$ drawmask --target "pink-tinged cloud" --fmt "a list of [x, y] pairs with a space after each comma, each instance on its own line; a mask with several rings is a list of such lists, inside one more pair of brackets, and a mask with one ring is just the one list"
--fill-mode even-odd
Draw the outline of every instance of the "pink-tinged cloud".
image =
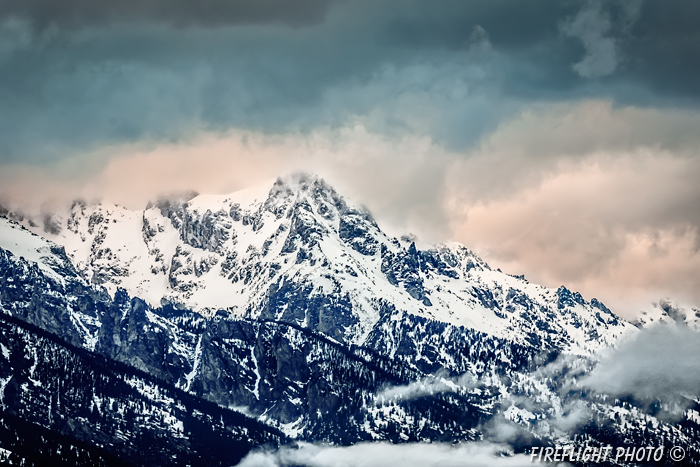
[[[450, 151], [425, 136], [402, 134], [390, 136], [369, 132], [360, 120], [343, 128], [320, 128], [310, 133], [266, 134], [238, 131], [221, 134], [205, 134], [178, 144], [120, 146], [73, 158], [50, 169], [9, 167], [0, 174], [0, 199], [34, 212], [81, 197], [88, 200], [103, 198], [137, 209], [164, 194], [192, 190], [202, 193], [228, 193], [298, 169], [313, 171], [327, 178], [339, 191], [368, 205], [383, 228], [394, 236], [413, 231], [426, 241], [457, 240], [475, 249], [494, 266], [555, 288], [562, 284], [603, 301], [630, 319], [639, 309], [665, 296], [697, 305], [700, 301], [700, 258], [699, 250], [700, 207], [700, 138], [690, 129], [700, 127], [700, 115], [692, 112], [613, 107], [603, 101], [533, 108], [496, 130], [469, 154]], [[101, 165], [85, 166], [84, 161], [103, 161]]]

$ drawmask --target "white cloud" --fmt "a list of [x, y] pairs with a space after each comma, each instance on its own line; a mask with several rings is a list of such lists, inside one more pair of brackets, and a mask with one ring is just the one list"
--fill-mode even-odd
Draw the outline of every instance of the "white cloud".
[[623, 343], [608, 355], [595, 367], [591, 373], [580, 381], [580, 385], [602, 392], [617, 396], [632, 395], [645, 400], [660, 400], [668, 402], [678, 402], [681, 396], [700, 397], [700, 334], [686, 327], [671, 325], [657, 325], [645, 329], [633, 339]]
[[238, 467], [279, 467], [291, 465], [314, 467], [384, 467], [397, 465], [404, 467], [482, 467], [511, 467], [531, 465], [529, 455], [513, 455], [507, 446], [483, 442], [462, 443], [457, 445], [434, 443], [390, 444], [382, 442], [375, 443], [360, 443], [347, 447], [325, 446], [301, 443], [298, 449], [284, 447], [274, 452], [253, 452], [243, 459]]
[[451, 378], [442, 373], [439, 373], [420, 380], [414, 381], [406, 385], [387, 387], [377, 394], [376, 400], [380, 403], [386, 400], [402, 399], [406, 400], [418, 398], [423, 396], [455, 391], [477, 387], [478, 383], [472, 374], [466, 373], [458, 377]]

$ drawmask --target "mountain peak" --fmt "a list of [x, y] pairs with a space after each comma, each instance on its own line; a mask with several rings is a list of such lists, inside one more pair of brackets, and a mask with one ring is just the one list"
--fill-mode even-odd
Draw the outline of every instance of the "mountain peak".
[[113, 295], [119, 287], [155, 306], [165, 302], [211, 315], [220, 310], [239, 316], [280, 320], [320, 330], [331, 337], [360, 344], [369, 339], [373, 329], [389, 317], [408, 316], [469, 328], [499, 337], [556, 348], [589, 351], [610, 343], [631, 327], [597, 301], [587, 302], [581, 295], [564, 288], [548, 289], [490, 268], [482, 259], [461, 244], [422, 245], [409, 235], [401, 240], [387, 236], [364, 207], [344, 198], [320, 176], [299, 171], [259, 186], [225, 195], [189, 194], [164, 198], [142, 211], [134, 211], [113, 205], [78, 205], [65, 214], [51, 216], [51, 230], [38, 225], [32, 230], [63, 246], [78, 270], [87, 281], [105, 286]]
[[313, 185], [325, 185], [327, 188], [332, 189], [321, 177], [314, 173], [306, 171], [295, 171], [285, 175], [278, 177], [274, 183], [274, 186], [285, 186], [296, 191], [303, 191], [308, 190], [309, 187]]

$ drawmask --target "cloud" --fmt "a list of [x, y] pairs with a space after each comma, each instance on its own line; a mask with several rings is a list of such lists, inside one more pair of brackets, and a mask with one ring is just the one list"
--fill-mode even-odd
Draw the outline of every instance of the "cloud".
[[439, 373], [417, 381], [413, 381], [406, 385], [396, 386], [392, 386], [385, 388], [376, 395], [376, 401], [379, 403], [389, 400], [401, 399], [402, 400], [409, 400], [431, 395], [447, 392], [454, 392], [477, 387], [478, 383], [472, 374], [466, 373], [458, 377], [451, 378], [445, 373]]
[[[585, 78], [594, 78], [606, 76], [614, 72], [621, 61], [618, 39], [611, 36], [613, 28], [609, 10], [604, 10], [602, 5], [611, 6], [617, 6], [616, 2], [604, 2], [597, 0], [591, 0], [572, 18], [560, 23], [560, 30], [566, 36], [577, 38], [582, 42], [586, 53], [583, 59], [571, 66], [579, 75]], [[630, 28], [638, 18], [642, 5], [642, 0], [631, 0], [633, 1], [620, 2], [616, 27], [621, 33], [629, 33]]]
[[700, 237], [700, 216], [695, 206], [700, 202], [700, 192], [695, 181], [700, 174], [700, 161], [697, 157], [700, 141], [692, 127], [700, 123], [700, 115], [696, 111], [627, 107], [615, 108], [606, 103], [593, 101], [580, 104], [535, 108], [504, 124], [464, 160], [455, 160], [449, 171], [445, 198], [454, 237], [484, 255], [491, 264], [513, 273], [523, 273], [531, 280], [554, 287], [564, 284], [583, 293], [589, 299], [595, 297], [630, 319], [646, 304], [668, 295], [696, 303], [700, 302], [700, 255], [697, 248]]
[[89, 28], [66, 35], [59, 32], [33, 38], [28, 24], [15, 19], [0, 24], [9, 40], [0, 62], [0, 96], [5, 104], [0, 110], [0, 122], [5, 130], [0, 138], [0, 163], [49, 163], [109, 145], [139, 142], [184, 142], [200, 133], [235, 130], [271, 133], [310, 132], [322, 126], [353, 126], [358, 120], [374, 132], [386, 134], [420, 134], [452, 147], [469, 145], [497, 126], [503, 116], [519, 106], [502, 100], [490, 77], [500, 67], [498, 54], [486, 46], [484, 37], [469, 30], [462, 48], [433, 54], [431, 50], [407, 49], [376, 39], [378, 25], [353, 17], [334, 15], [317, 28], [298, 30], [268, 27], [209, 29], [196, 28], [178, 29], [160, 25], [115, 25], [109, 28]]
[[678, 401], [682, 395], [697, 398], [700, 394], [700, 334], [686, 327], [666, 325], [656, 325], [642, 331], [632, 340], [622, 343], [619, 347], [603, 358], [590, 374], [580, 381], [581, 386], [592, 388], [597, 391], [617, 396], [633, 395], [642, 400], [660, 400], [668, 402]]
[[611, 74], [618, 65], [618, 53], [616, 43], [614, 38], [607, 36], [611, 28], [610, 18], [601, 11], [600, 3], [592, 3], [578, 13], [574, 18], [561, 24], [561, 29], [564, 34], [581, 40], [586, 50], [586, 55], [581, 61], [573, 65], [573, 69], [582, 77], [591, 78], [599, 77]]
[[347, 447], [320, 446], [301, 442], [298, 449], [284, 447], [275, 452], [252, 452], [238, 466], [243, 467], [280, 467], [290, 465], [314, 467], [338, 467], [352, 465], [366, 467], [394, 465], [401, 465], [407, 467], [467, 466], [471, 467], [490, 466], [497, 467], [530, 465], [530, 457], [525, 455], [514, 455], [508, 446], [484, 442], [473, 442], [454, 445], [436, 443], [426, 444], [420, 443], [390, 444], [382, 442], [360, 443]]
[[49, 167], [41, 166], [28, 167], [21, 164], [6, 167], [0, 174], [0, 203], [33, 214], [65, 207], [77, 198], [115, 202], [132, 209], [142, 209], [149, 201], [170, 193], [192, 190], [202, 193], [228, 193], [262, 183], [271, 183], [277, 177], [296, 170], [307, 170], [323, 176], [344, 195], [367, 205], [381, 220], [381, 227], [397, 237], [411, 231], [435, 242], [447, 238], [448, 218], [442, 208], [443, 186], [449, 153], [425, 137], [401, 135], [397, 136], [374, 134], [358, 123], [355, 127], [319, 128], [310, 133], [268, 134], [244, 131], [202, 134], [185, 142], [158, 145], [142, 144], [119, 145], [104, 148], [101, 154], [80, 155]]
[[[278, 0], [248, 2], [208, 0], [195, 9], [189, 2], [144, 1], [102, 2], [29, 0], [3, 3], [0, 12], [0, 127], [0, 163], [45, 164], [108, 145], [148, 141], [156, 143], [183, 141], [201, 132], [243, 130], [269, 133], [308, 132], [325, 125], [352, 126], [359, 118], [370, 131], [425, 135], [453, 150], [468, 150], [513, 115], [534, 104], [596, 98], [623, 103], [656, 106], [689, 106], [700, 96], [700, 69], [692, 58], [700, 54], [693, 18], [700, 10], [672, 1], [656, 6], [647, 1], [636, 11], [616, 2], [603, 2], [594, 8], [587, 3], [546, 0], [534, 6], [515, 1], [475, 2], [445, 1], [440, 8], [411, 0], [336, 2], [309, 0], [295, 3], [293, 9]], [[595, 75], [615, 67], [614, 78], [593, 85], [570, 69], [582, 54], [577, 40], [562, 40], [559, 27], [563, 20], [570, 30], [590, 43], [584, 68]], [[678, 30], [669, 30], [667, 24], [676, 17]], [[308, 27], [290, 28], [284, 24], [303, 24]]]

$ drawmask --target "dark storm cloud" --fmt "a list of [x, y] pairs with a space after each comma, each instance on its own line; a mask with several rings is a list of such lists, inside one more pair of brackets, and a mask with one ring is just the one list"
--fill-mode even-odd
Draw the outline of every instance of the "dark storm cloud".
[[358, 116], [377, 133], [405, 132], [426, 134], [452, 149], [466, 149], [529, 103], [600, 97], [621, 103], [657, 106], [696, 106], [700, 91], [700, 39], [696, 25], [700, 15], [700, 3], [678, 1], [634, 3], [620, 1], [598, 2], [546, 0], [535, 3], [513, 0], [424, 2], [415, 0], [328, 2], [320, 0], [205, 1], [199, 2], [149, 0], [112, 2], [15, 0], [0, 4], [0, 162], [42, 162], [103, 145], [137, 141], [177, 140], [202, 130], [251, 129], [267, 132], [306, 131], [322, 125], [339, 126]]
[[[649, 92], [678, 99], [673, 103], [697, 105], [700, 94], [700, 30], [698, 26], [700, 19], [700, 3], [692, 1], [672, 0], [663, 2], [648, 1], [644, 3], [637, 20], [631, 28], [629, 36], [623, 41], [623, 52], [627, 57], [620, 74], [620, 80], [626, 80], [649, 89]], [[682, 102], [688, 98], [692, 102]]]
[[122, 21], [141, 21], [169, 23], [179, 26], [219, 26], [241, 24], [281, 23], [297, 26], [321, 21], [325, 14], [329, 0], [196, 0], [39, 0], [8, 0], [0, 4], [0, 16], [16, 16], [28, 19], [37, 30], [44, 30], [51, 26], [70, 29]]

